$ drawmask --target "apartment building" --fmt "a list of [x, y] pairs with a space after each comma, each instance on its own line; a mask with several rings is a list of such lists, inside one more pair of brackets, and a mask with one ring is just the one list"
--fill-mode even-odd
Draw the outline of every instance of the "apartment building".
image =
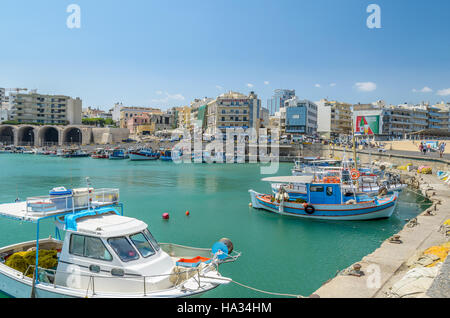
[[340, 135], [346, 135], [351, 134], [352, 128], [352, 104], [342, 102], [334, 101], [328, 101], [327, 99], [323, 99], [314, 103], [318, 106], [317, 113], [318, 114], [317, 121], [317, 130], [318, 134], [324, 138], [334, 138]]
[[59, 124], [64, 125], [68, 124], [77, 125], [81, 125], [82, 104], [82, 100], [78, 97], [74, 99], [68, 96], [60, 95], [49, 95], [39, 94], [34, 90], [27, 94], [22, 94], [18, 93], [9, 95], [9, 101], [11, 109], [11, 114], [10, 119], [19, 123]]
[[189, 125], [188, 127], [189, 129], [193, 129], [195, 125], [203, 131], [207, 129], [207, 112], [208, 104], [214, 100], [211, 98], [205, 97], [202, 99], [195, 99], [190, 105]]
[[[417, 105], [405, 103], [406, 104], [383, 106], [376, 106], [372, 103], [372, 108], [358, 106], [361, 104], [354, 105], [353, 118], [357, 132], [363, 132], [359, 130], [358, 122], [362, 121], [366, 123], [366, 126], [371, 126], [372, 133], [375, 135], [385, 135], [391, 138], [402, 138], [411, 133], [429, 129], [437, 129], [449, 131], [450, 127], [450, 105], [442, 102], [431, 106], [428, 104], [422, 103]], [[378, 125], [378, 128], [374, 127]]]
[[1, 107], [2, 103], [6, 101], [6, 92], [5, 88], [0, 88], [0, 105]]
[[441, 129], [447, 131], [449, 131], [450, 127], [450, 104], [447, 103], [441, 102], [428, 107], [429, 123], [429, 124], [428, 128], [431, 129], [435, 128], [436, 129]]
[[252, 128], [259, 129], [261, 120], [261, 101], [253, 91], [248, 95], [236, 92], [230, 91], [219, 96], [207, 104], [206, 119], [206, 133], [212, 135], [213, 135], [220, 131], [225, 134], [227, 128], [237, 128], [239, 127], [245, 129]]
[[112, 119], [117, 122], [120, 128], [127, 128], [128, 120], [136, 116], [142, 115], [144, 113], [160, 114], [164, 113], [158, 108], [146, 107], [141, 107], [123, 106], [123, 104], [116, 103], [112, 110]]

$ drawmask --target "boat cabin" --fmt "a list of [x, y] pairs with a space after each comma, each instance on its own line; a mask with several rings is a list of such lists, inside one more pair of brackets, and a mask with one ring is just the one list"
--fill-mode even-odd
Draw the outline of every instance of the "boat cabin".
[[[116, 209], [108, 207], [91, 211], [86, 211], [66, 216], [63, 222], [57, 221], [58, 228], [66, 232], [63, 246], [60, 255], [55, 280], [57, 285], [73, 288], [81, 288], [88, 286], [90, 277], [95, 274], [96, 290], [111, 290], [111, 278], [127, 278], [128, 286], [120, 286], [121, 291], [126, 291], [127, 287], [131, 291], [137, 289], [129, 282], [129, 278], [147, 277], [146, 281], [160, 288], [169, 288], [171, 284], [169, 275], [175, 265], [174, 260], [166, 253], [161, 248], [148, 229], [148, 225], [139, 220], [120, 215]], [[71, 279], [74, 269], [78, 275], [76, 280]]]

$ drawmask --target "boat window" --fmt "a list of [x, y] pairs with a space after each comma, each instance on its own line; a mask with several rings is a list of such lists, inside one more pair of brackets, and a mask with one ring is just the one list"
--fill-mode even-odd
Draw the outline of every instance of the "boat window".
[[328, 196], [332, 196], [333, 194], [333, 187], [330, 186], [326, 188], [326, 192]]
[[131, 237], [130, 238], [133, 243], [143, 257], [145, 258], [155, 254], [154, 250], [146, 238], [143, 233], [138, 233], [134, 235], [129, 236]]
[[85, 237], [84, 252], [84, 256], [86, 257], [109, 261], [113, 260], [111, 255], [106, 248], [101, 240], [102, 239], [91, 237]]
[[310, 192], [324, 192], [324, 187], [322, 186], [310, 186]]
[[71, 235], [71, 238], [69, 250], [70, 254], [72, 254], [80, 256], [84, 256], [84, 236], [76, 235], [72, 234], [74, 235]]
[[136, 251], [128, 240], [124, 237], [120, 237], [116, 238], [112, 238], [108, 239], [108, 242], [122, 261], [126, 262], [138, 259], [139, 257], [138, 253]]
[[154, 248], [158, 251], [160, 250], [160, 247], [158, 243], [154, 237], [153, 236], [148, 229], [145, 229], [144, 232], [144, 234], [150, 242]]
[[69, 249], [69, 253], [75, 255], [102, 260], [111, 261], [112, 257], [108, 250], [106, 248], [101, 239], [93, 237], [89, 237], [80, 235], [72, 234]]

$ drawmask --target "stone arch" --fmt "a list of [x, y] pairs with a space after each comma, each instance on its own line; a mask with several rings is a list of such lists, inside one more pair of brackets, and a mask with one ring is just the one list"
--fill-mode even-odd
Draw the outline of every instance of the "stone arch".
[[55, 146], [60, 144], [60, 132], [58, 128], [53, 126], [44, 126], [39, 129], [38, 136], [40, 141], [40, 145], [43, 146]]
[[15, 143], [16, 131], [16, 127], [12, 126], [9, 126], [4, 125], [0, 126], [0, 144], [7, 145], [12, 145]]
[[77, 127], [67, 127], [63, 132], [63, 144], [77, 144], [79, 145], [83, 144], [83, 130]]
[[34, 146], [35, 144], [36, 138], [35, 127], [31, 126], [23, 126], [18, 129], [17, 136], [17, 144], [20, 146]]

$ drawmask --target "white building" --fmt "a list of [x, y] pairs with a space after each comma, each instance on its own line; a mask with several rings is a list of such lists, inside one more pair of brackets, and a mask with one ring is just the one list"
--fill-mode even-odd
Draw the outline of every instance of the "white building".
[[47, 95], [39, 94], [35, 91], [32, 91], [28, 94], [24, 94], [18, 93], [9, 95], [9, 102], [11, 109], [11, 119], [20, 123], [58, 124], [63, 125], [71, 124], [72, 125], [81, 125], [82, 121], [82, 100], [78, 97], [74, 99], [68, 96], [60, 95]]
[[340, 135], [347, 135], [351, 133], [352, 108], [351, 104], [342, 102], [334, 101], [328, 101], [327, 99], [323, 99], [314, 103], [318, 106], [317, 115], [318, 113], [317, 124], [318, 128], [317, 129], [318, 134], [325, 138], [334, 138]]

